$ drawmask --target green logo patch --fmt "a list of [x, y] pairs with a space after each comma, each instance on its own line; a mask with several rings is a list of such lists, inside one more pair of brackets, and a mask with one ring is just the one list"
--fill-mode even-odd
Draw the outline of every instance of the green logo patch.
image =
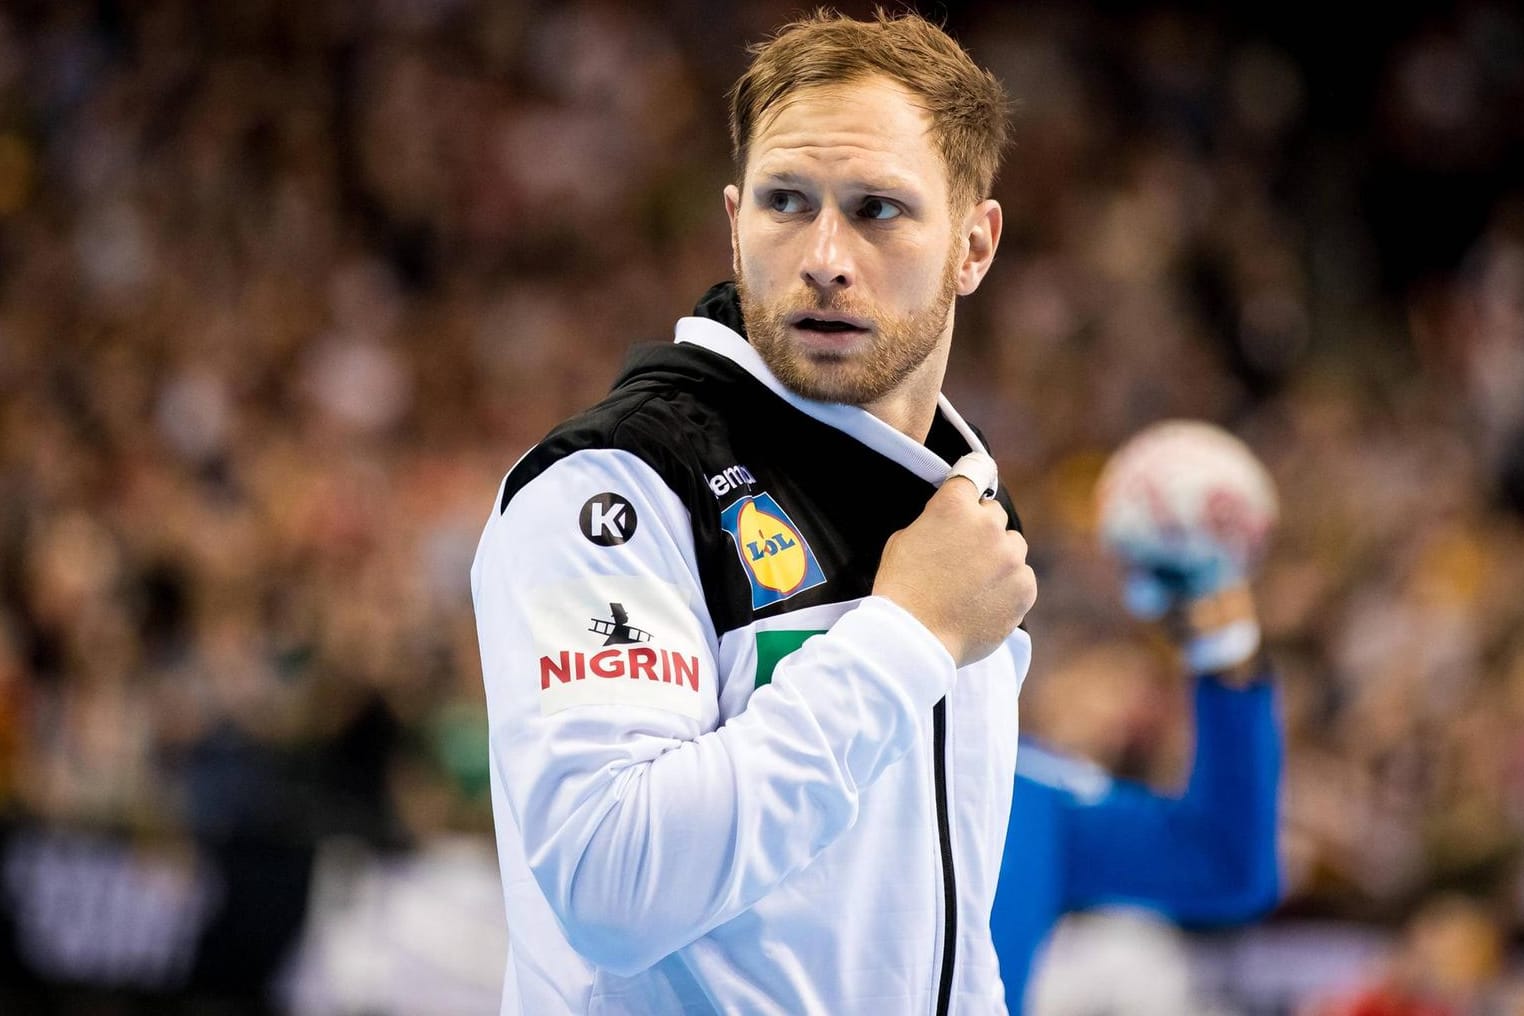
[[774, 671], [781, 660], [799, 649], [808, 638], [823, 633], [826, 629], [806, 630], [766, 630], [756, 632], [756, 688], [770, 683]]

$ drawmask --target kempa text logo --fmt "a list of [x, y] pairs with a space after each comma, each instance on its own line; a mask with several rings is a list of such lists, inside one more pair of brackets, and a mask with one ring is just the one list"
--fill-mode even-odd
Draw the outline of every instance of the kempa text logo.
[[718, 473], [707, 477], [707, 482], [715, 497], [718, 498], [743, 486], [749, 487], [756, 482], [754, 477], [744, 465], [736, 464], [725, 468]]

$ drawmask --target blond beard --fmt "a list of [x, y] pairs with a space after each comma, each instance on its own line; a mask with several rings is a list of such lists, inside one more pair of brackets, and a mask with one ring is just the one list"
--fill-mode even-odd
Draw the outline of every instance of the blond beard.
[[[777, 379], [791, 391], [814, 400], [863, 406], [875, 403], [904, 384], [938, 347], [956, 294], [957, 274], [962, 259], [954, 246], [945, 265], [937, 295], [926, 305], [901, 316], [887, 317], [853, 297], [839, 294], [827, 297], [808, 287], [766, 304], [750, 293], [743, 276], [737, 272], [737, 285], [747, 337]], [[802, 311], [833, 312], [872, 321], [876, 325], [869, 349], [839, 357], [823, 353], [809, 354], [790, 341], [788, 317]]]

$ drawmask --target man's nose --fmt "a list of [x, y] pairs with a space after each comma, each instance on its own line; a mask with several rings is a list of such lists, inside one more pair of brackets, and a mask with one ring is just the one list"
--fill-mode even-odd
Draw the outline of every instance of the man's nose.
[[823, 208], [810, 226], [810, 233], [801, 272], [802, 279], [809, 285], [818, 289], [829, 291], [847, 288], [854, 283], [854, 274], [848, 249], [850, 229], [839, 211], [833, 208]]

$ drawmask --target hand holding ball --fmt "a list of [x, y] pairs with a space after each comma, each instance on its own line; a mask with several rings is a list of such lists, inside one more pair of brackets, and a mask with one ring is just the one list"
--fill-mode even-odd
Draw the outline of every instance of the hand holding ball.
[[[1110, 457], [1101, 474], [1097, 490], [1100, 535], [1104, 545], [1121, 560], [1128, 573], [1124, 599], [1129, 610], [1146, 619], [1158, 619], [1178, 605], [1207, 600], [1222, 592], [1243, 586], [1259, 563], [1279, 514], [1273, 479], [1246, 444], [1218, 426], [1199, 421], [1174, 420], [1154, 424], [1132, 437]], [[1201, 659], [1211, 662], [1239, 653], [1202, 645]], [[1258, 644], [1258, 626], [1254, 623], [1251, 654]]]

